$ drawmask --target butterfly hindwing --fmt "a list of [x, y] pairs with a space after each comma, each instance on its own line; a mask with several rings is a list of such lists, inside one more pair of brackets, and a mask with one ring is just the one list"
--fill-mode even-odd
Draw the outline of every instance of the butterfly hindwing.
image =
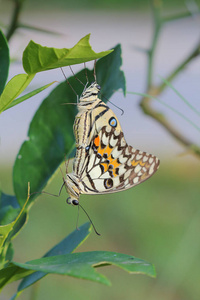
[[116, 131], [114, 127], [109, 128], [108, 126], [104, 126], [92, 140], [85, 163], [85, 167], [82, 173], [82, 181], [86, 187], [85, 192], [90, 193], [103, 193], [116, 192], [121, 190], [130, 188], [144, 181], [154, 174], [159, 165], [159, 160], [154, 156], [145, 152], [140, 151], [133, 148], [127, 144], [124, 138], [123, 132]]

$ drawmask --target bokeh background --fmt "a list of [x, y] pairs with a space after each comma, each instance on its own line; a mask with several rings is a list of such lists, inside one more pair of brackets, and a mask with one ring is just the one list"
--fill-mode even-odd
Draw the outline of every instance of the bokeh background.
[[[28, 289], [22, 294], [21, 299], [100, 299], [105, 298], [109, 299], [172, 300], [200, 299], [200, 233], [200, 161], [172, 137], [154, 120], [144, 115], [139, 106], [140, 97], [128, 93], [125, 99], [121, 93], [117, 91], [111, 100], [125, 111], [123, 117], [117, 108], [110, 106], [117, 115], [124, 131], [128, 143], [139, 149], [153, 153], [161, 159], [160, 169], [150, 180], [130, 190], [107, 196], [81, 196], [81, 202], [92, 218], [102, 237], [98, 237], [93, 232], [89, 238], [77, 251], [86, 251], [99, 250], [116, 251], [142, 258], [154, 264], [157, 271], [157, 278], [153, 279], [142, 275], [131, 275], [113, 267], [102, 268], [102, 272], [113, 282], [111, 287], [63, 276], [49, 275], [32, 288]], [[147, 70], [147, 61], [146, 54], [138, 49], [148, 49], [152, 41], [153, 29], [153, 21], [150, 1], [126, 1], [68, 1], [60, 0], [42, 1], [30, 0], [24, 1], [20, 22], [40, 30], [19, 29], [11, 39], [10, 44], [12, 62], [9, 75], [9, 79], [19, 73], [23, 73], [21, 62], [22, 53], [30, 39], [45, 46], [70, 48], [87, 34], [91, 33], [91, 45], [96, 52], [107, 50], [119, 43], [122, 44], [123, 69], [127, 80], [127, 92], [145, 93]], [[14, 241], [15, 255], [14, 260], [23, 262], [41, 257], [47, 251], [76, 227], [77, 209], [65, 205], [66, 194], [62, 193], [60, 199], [45, 195], [41, 196], [31, 209], [28, 224]], [[0, 119], [0, 184], [3, 191], [12, 194], [12, 168], [21, 144], [26, 138], [30, 121], [42, 101], [51, 89], [3, 113]], [[161, 33], [155, 58], [154, 83], [160, 83], [160, 76], [165, 77], [188, 55], [199, 41], [200, 31], [200, 16], [196, 13], [193, 17], [185, 18], [166, 24]], [[173, 81], [173, 85], [199, 112], [200, 78], [200, 58], [196, 57]], [[195, 144], [199, 144], [199, 132], [178, 115], [155, 101], [152, 105], [167, 117], [171, 123]], [[196, 124], [200, 123], [198, 118], [169, 87], [159, 98], [186, 116]], [[163, 0], [163, 15], [170, 16], [198, 8], [200, 1], [167, 1]], [[60, 70], [39, 73], [30, 86], [30, 90], [54, 80], [63, 81], [63, 76]], [[0, 0], [0, 25], [5, 31], [12, 18], [13, 1]], [[57, 174], [47, 190], [53, 193], [57, 193], [62, 183], [61, 175]], [[7, 300], [13, 295], [18, 284], [14, 283], [1, 292], [0, 299]], [[87, 221], [85, 215], [81, 214], [79, 222], [81, 224]], [[74, 66], [74, 71], [80, 70], [83, 66]], [[66, 76], [71, 75], [70, 70], [65, 68]], [[58, 34], [47, 33], [39, 29], [50, 31]], [[93, 67], [93, 63], [88, 63], [88, 67]]]

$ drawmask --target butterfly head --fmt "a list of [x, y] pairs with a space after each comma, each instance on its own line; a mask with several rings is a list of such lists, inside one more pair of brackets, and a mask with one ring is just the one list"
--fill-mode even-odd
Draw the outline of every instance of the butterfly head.
[[68, 204], [77, 205], [79, 204], [79, 200], [80, 190], [78, 184], [79, 184], [77, 178], [72, 174], [67, 174], [66, 177], [65, 181], [65, 185], [67, 192], [69, 196], [66, 201]]

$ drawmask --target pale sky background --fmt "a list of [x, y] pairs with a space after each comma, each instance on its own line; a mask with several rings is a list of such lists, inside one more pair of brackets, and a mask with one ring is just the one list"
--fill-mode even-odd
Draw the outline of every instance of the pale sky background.
[[[91, 13], [58, 11], [37, 11], [32, 10], [31, 14], [26, 12], [22, 13], [21, 22], [62, 33], [61, 37], [32, 31], [20, 30], [10, 41], [11, 57], [19, 59], [17, 63], [11, 64], [9, 78], [20, 73], [24, 73], [21, 63], [22, 52], [31, 39], [44, 46], [63, 48], [69, 48], [73, 46], [86, 34], [91, 33], [90, 42], [95, 52], [107, 50], [119, 43], [122, 44], [123, 67], [127, 82], [127, 91], [145, 93], [145, 86], [147, 62], [145, 54], [137, 51], [134, 47], [148, 48], [153, 34], [151, 14], [140, 14], [132, 12], [95, 12]], [[119, 91], [112, 97], [112, 101], [125, 110], [122, 117], [118, 109], [109, 104], [111, 108], [117, 115], [122, 126], [127, 142], [135, 148], [155, 154], [160, 158], [173, 158], [185, 151], [159, 124], [143, 114], [138, 105], [139, 97], [134, 95], [127, 95], [126, 99]], [[200, 30], [200, 18], [190, 18], [167, 24], [163, 29], [159, 42], [154, 73], [156, 82], [160, 81], [159, 76], [166, 77], [174, 66], [178, 65], [193, 48], [199, 40]], [[35, 112], [44, 98], [49, 94], [51, 88], [27, 101], [3, 113], [0, 117], [0, 165], [13, 163], [22, 143], [26, 138], [29, 124]], [[196, 58], [173, 82], [173, 86], [200, 111], [200, 58]], [[165, 107], [155, 102], [154, 106], [162, 112], [185, 134], [195, 143], [199, 142], [200, 133], [184, 120]], [[172, 90], [167, 89], [160, 99], [184, 114], [196, 124], [200, 124], [199, 119], [178, 97]], [[43, 72], [37, 75], [26, 92], [55, 80], [60, 81], [65, 80], [59, 68], [58, 70]], [[0, 12], [1, 22], [8, 22], [8, 10], [4, 7]], [[73, 66], [75, 72], [83, 66]], [[66, 67], [66, 75], [72, 75]], [[93, 67], [93, 62], [88, 65]]]

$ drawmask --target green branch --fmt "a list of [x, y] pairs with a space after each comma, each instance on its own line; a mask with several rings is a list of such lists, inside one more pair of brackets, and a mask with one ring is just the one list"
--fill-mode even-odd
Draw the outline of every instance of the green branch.
[[[182, 134], [168, 121], [166, 117], [158, 112], [152, 108], [152, 102], [151, 98], [160, 95], [167, 86], [165, 82], [162, 82], [160, 85], [156, 86], [153, 85], [153, 75], [154, 59], [157, 46], [158, 42], [159, 35], [162, 28], [166, 21], [167, 20], [161, 17], [161, 13], [162, 1], [160, 0], [151, 0], [151, 6], [153, 11], [154, 23], [154, 32], [152, 40], [151, 47], [148, 52], [148, 57], [147, 80], [147, 89], [146, 94], [148, 94], [148, 97], [144, 96], [143, 97], [140, 102], [140, 105], [144, 113], [148, 115], [158, 122], [160, 125], [166, 129], [168, 133], [184, 146], [185, 146], [191, 150], [193, 154], [200, 156], [200, 150], [199, 146], [195, 145], [186, 137]], [[166, 81], [171, 82], [190, 62], [200, 54], [200, 42], [198, 42], [196, 46], [188, 56], [181, 62], [179, 66], [175, 68], [167, 78]]]
[[12, 16], [10, 25], [7, 32], [6, 37], [8, 41], [9, 41], [12, 36], [17, 28], [19, 27], [19, 22], [18, 24], [20, 14], [23, 4], [23, 2], [26, 0], [14, 0], [14, 7]]

